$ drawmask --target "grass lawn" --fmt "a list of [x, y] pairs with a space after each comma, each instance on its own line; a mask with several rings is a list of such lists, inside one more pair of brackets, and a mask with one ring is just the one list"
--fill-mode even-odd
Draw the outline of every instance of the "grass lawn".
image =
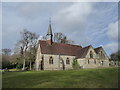
[[18, 72], [5, 72], [2, 77], [3, 88], [117, 88], [118, 86], [118, 68], [104, 68], [100, 69], [86, 69], [74, 70], [56, 71], [36, 71]]

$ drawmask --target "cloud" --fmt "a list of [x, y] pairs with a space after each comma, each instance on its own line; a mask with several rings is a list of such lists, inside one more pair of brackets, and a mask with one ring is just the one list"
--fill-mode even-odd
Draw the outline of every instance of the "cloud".
[[120, 49], [119, 47], [120, 43], [119, 42], [120, 38], [118, 38], [118, 22], [120, 21], [115, 21], [117, 22], [113, 22], [108, 25], [107, 32], [106, 33], [110, 40], [110, 42], [103, 46], [106, 50], [107, 51], [112, 53], [109, 54], [116, 52]]
[[112, 40], [118, 41], [118, 21], [114, 22], [116, 23], [111, 23], [108, 25], [108, 29], [107, 33], [108, 37]]
[[[112, 41], [116, 41], [112, 39], [114, 38], [115, 39], [117, 38], [112, 36], [114, 35], [111, 35], [112, 31], [112, 27], [116, 28], [115, 27], [114, 25], [109, 25], [109, 29], [108, 26], [108, 24], [112, 22], [114, 22], [118, 19], [117, 16], [118, 15], [117, 12], [117, 3], [95, 3], [79, 2], [75, 3], [71, 2], [67, 3], [62, 3], [64, 2], [58, 3], [56, 2], [52, 3], [46, 2], [48, 3], [38, 2], [40, 3], [31, 2], [33, 3], [25, 2], [17, 3], [13, 2], [15, 3], [3, 3], [3, 29], [4, 47], [14, 47], [13, 42], [15, 42], [17, 38], [19, 41], [20, 37], [19, 32], [23, 29], [25, 28], [32, 32], [35, 32], [41, 36], [45, 36], [47, 32], [49, 21], [49, 17], [53, 18], [52, 19], [52, 25], [53, 33], [57, 32], [61, 32], [65, 34], [70, 39], [76, 42], [74, 43], [79, 45], [86, 46], [90, 44], [96, 47], [97, 47], [102, 44], [104, 46], [108, 47], [114, 45], [113, 43], [117, 43]], [[111, 36], [111, 41], [107, 39], [110, 38]]]
[[[16, 7], [16, 8], [18, 11], [17, 10], [17, 15], [25, 19], [36, 19], [36, 17], [37, 17], [43, 13], [39, 14], [37, 14], [41, 11], [41, 7], [40, 9], [41, 5], [38, 4], [40, 3], [36, 3], [32, 2], [34, 3], [24, 2], [26, 3], [19, 3]], [[39, 9], [39, 10], [38, 11], [38, 9]]]
[[[87, 45], [91, 44], [97, 46], [101, 44], [105, 45], [105, 42], [108, 43], [108, 37], [106, 35], [107, 25], [115, 20], [116, 20], [117, 16], [117, 3], [86, 3], [80, 2], [82, 3], [72, 3], [72, 4], [57, 11], [53, 17], [53, 22], [56, 24], [53, 24], [55, 32], [62, 32], [66, 34], [69, 38], [73, 40], [77, 43], [84, 46]], [[114, 10], [114, 15], [113, 13]]]
[[93, 9], [94, 11], [93, 5], [94, 7], [94, 3], [80, 3], [76, 2], [78, 3], [72, 3], [67, 6], [68, 7], [63, 7], [63, 8], [58, 10], [57, 12], [53, 14], [53, 18], [52, 19], [55, 24], [53, 24], [54, 30], [56, 32], [62, 32], [68, 36], [68, 38], [76, 42], [74, 43], [77, 44], [84, 45], [84, 46], [90, 42], [91, 40], [88, 36], [87, 38], [85, 32], [88, 30], [85, 30], [86, 24], [87, 23], [89, 22], [87, 21], [89, 17], [92, 13]]
[[56, 28], [57, 26], [58, 31], [64, 31], [70, 33], [67, 31], [74, 32], [74, 30], [81, 30], [85, 23], [88, 17], [92, 12], [92, 7], [93, 3], [74, 3], [69, 6], [64, 8], [59, 11], [54, 15], [53, 19], [55, 22]]
[[47, 18], [49, 18], [54, 12], [56, 14], [57, 11], [60, 11], [58, 10], [68, 6], [68, 5], [72, 3], [64, 4], [66, 3], [58, 3], [52, 2], [54, 3], [46, 2], [47, 3], [43, 2], [24, 2], [22, 3], [18, 3], [16, 4], [18, 5], [13, 7], [17, 9], [17, 15], [22, 18], [32, 20], [37, 19], [41, 17], [42, 20], [42, 18], [46, 18], [46, 16], [49, 16]]
[[112, 42], [114, 43], [110, 43], [108, 44], [103, 46], [105, 50], [110, 52], [112, 52], [108, 54], [110, 54], [115, 52], [118, 51], [118, 43], [116, 42]]

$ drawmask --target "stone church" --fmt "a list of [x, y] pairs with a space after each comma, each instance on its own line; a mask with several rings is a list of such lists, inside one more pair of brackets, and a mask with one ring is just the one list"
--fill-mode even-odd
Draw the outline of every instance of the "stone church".
[[72, 64], [75, 59], [77, 61], [80, 68], [90, 68], [105, 67], [109, 67], [109, 59], [106, 53], [102, 47], [94, 48], [90, 45], [85, 47], [84, 47], [76, 45], [68, 44], [59, 43], [53, 42], [52, 38], [53, 36], [52, 31], [51, 24], [49, 24], [47, 35], [46, 34], [47, 40], [39, 40], [38, 45], [37, 54], [35, 64], [35, 70], [62, 70], [73, 69], [73, 64]]

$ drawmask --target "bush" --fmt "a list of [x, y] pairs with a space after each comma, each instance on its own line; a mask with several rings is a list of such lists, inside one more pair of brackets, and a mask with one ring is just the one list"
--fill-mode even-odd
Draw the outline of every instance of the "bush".
[[16, 67], [17, 69], [21, 69], [22, 68], [22, 64], [17, 64]]
[[74, 70], [75, 69], [79, 69], [83, 67], [80, 67], [80, 66], [76, 59], [74, 59], [72, 65]]

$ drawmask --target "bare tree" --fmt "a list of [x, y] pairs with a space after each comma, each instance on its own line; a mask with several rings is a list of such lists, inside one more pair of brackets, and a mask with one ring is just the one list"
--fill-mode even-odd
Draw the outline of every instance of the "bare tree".
[[61, 43], [61, 41], [64, 37], [63, 33], [59, 32], [58, 33], [54, 33], [54, 41], [58, 43]]
[[[66, 37], [63, 33], [59, 32], [56, 32], [58, 33], [54, 33], [54, 38], [53, 36], [54, 42], [60, 43], [71, 44], [75, 43], [74, 42], [74, 41], [68, 39], [67, 36]], [[47, 40], [46, 36], [44, 36], [43, 35], [42, 40]]]
[[40, 36], [35, 33], [30, 33], [30, 38], [29, 36], [30, 40], [29, 50], [29, 54], [30, 68], [31, 71], [32, 60], [34, 63], [36, 54], [37, 48], [37, 42], [39, 37]]
[[10, 55], [11, 53], [11, 49], [10, 49], [4, 48], [6, 49], [2, 49], [2, 54], [5, 55]]
[[37, 42], [39, 35], [38, 35], [35, 33], [33, 33], [25, 29], [26, 30], [24, 30], [20, 33], [21, 35], [21, 40], [19, 40], [17, 44], [16, 44], [19, 49], [16, 49], [17, 52], [18, 50], [19, 54], [20, 52], [21, 58], [23, 61], [23, 66], [22, 70], [25, 70], [26, 61], [28, 60], [30, 64], [29, 63], [30, 67], [30, 71], [31, 69], [31, 64], [34, 58], [35, 61], [36, 48], [37, 44]]
[[58, 43], [73, 44], [74, 42], [73, 41], [68, 39], [67, 36], [66, 37], [63, 33], [59, 32], [60, 33], [54, 33], [54, 41]]
[[27, 48], [28, 50], [30, 40], [29, 39], [29, 30], [28, 32], [25, 28], [21, 33], [20, 31], [21, 36], [21, 40], [19, 40], [17, 44], [16, 44], [20, 51], [21, 57], [23, 60], [23, 66], [22, 70], [25, 70], [25, 64], [27, 55], [26, 57]]

